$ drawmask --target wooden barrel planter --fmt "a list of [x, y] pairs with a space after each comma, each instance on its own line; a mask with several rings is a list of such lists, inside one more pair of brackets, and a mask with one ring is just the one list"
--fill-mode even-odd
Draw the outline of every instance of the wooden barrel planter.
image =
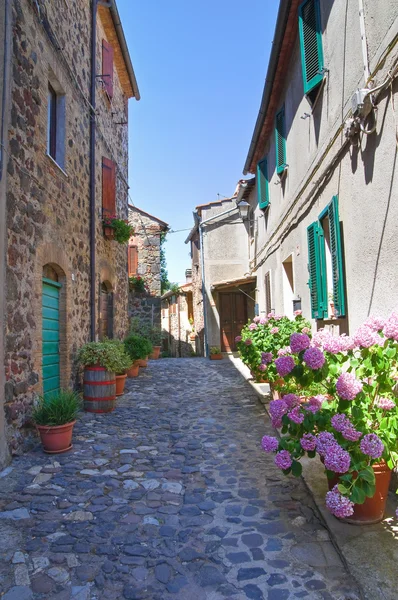
[[84, 408], [87, 412], [98, 413], [104, 413], [113, 411], [116, 405], [116, 382], [115, 373], [107, 371], [104, 367], [96, 366], [85, 367], [84, 374], [84, 391], [83, 396], [84, 404]]

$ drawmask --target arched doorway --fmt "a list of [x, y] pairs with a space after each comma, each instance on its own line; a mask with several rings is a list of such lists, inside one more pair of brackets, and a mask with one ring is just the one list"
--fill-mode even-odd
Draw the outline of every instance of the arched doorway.
[[106, 338], [113, 339], [113, 293], [112, 286], [107, 282], [103, 282], [100, 287], [100, 300], [99, 323], [99, 339], [102, 340]]
[[42, 367], [43, 393], [44, 397], [54, 394], [60, 389], [60, 292], [62, 285], [59, 281], [57, 271], [50, 265], [43, 266], [42, 291]]

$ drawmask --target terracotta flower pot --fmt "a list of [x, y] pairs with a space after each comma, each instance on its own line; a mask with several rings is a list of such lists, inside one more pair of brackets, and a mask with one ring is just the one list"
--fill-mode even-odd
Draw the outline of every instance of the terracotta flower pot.
[[125, 383], [126, 382], [127, 374], [123, 374], [121, 375], [116, 375], [116, 396], [119, 396], [123, 395], [124, 391]]
[[59, 426], [50, 426], [36, 425], [38, 431], [40, 436], [44, 451], [48, 453], [61, 453], [69, 450], [72, 446], [72, 438], [73, 428], [76, 421], [75, 421]]
[[256, 381], [256, 383], [268, 383], [268, 384], [270, 383], [269, 380], [263, 377], [258, 377]]
[[139, 372], [139, 365], [136, 360], [131, 367], [127, 371], [127, 377], [131, 378], [136, 377], [138, 376]]
[[191, 341], [194, 341], [196, 337], [196, 334], [194, 333], [190, 333], [189, 338]]
[[154, 345], [152, 354], [150, 354], [149, 358], [153, 360], [155, 360], [159, 359], [161, 348], [161, 346], [155, 346]]
[[103, 228], [104, 233], [104, 237], [108, 239], [114, 239], [114, 231], [113, 227], [105, 226]]
[[135, 362], [137, 363], [139, 367], [144, 368], [148, 367], [147, 366], [148, 360], [147, 358], [145, 359], [139, 359]]
[[220, 353], [216, 354], [211, 354], [210, 357], [211, 360], [221, 360], [223, 359], [223, 355]]
[[280, 399], [281, 397], [281, 395], [278, 389], [276, 389], [276, 385], [280, 386], [285, 384], [283, 383], [285, 383], [283, 379], [280, 379], [273, 382], [270, 382], [270, 387], [273, 400]]
[[[376, 490], [374, 496], [370, 498], [366, 498], [364, 504], [354, 504], [354, 514], [341, 520], [347, 523], [358, 525], [368, 525], [380, 522], [383, 518], [388, 494], [391, 477], [391, 471], [384, 460], [379, 463], [375, 463], [372, 467], [375, 474], [376, 484]], [[330, 491], [338, 482], [338, 476], [328, 480], [328, 487]]]

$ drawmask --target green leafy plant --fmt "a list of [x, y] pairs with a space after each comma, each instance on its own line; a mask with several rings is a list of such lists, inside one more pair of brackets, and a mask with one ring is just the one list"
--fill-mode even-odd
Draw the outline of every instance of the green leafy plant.
[[132, 235], [134, 235], [134, 228], [130, 225], [129, 225], [127, 220], [120, 219], [115, 215], [111, 215], [103, 218], [103, 227], [111, 227], [114, 231], [114, 238], [118, 243], [123, 244], [127, 243]]
[[149, 339], [153, 346], [157, 346], [161, 345], [162, 331], [160, 327], [156, 326], [143, 322], [137, 317], [133, 317], [130, 322], [130, 333], [136, 334]]
[[124, 370], [123, 364], [124, 358], [121, 354], [121, 348], [112, 340], [105, 340], [101, 342], [90, 342], [81, 347], [77, 354], [77, 360], [81, 365], [86, 366], [100, 365], [110, 372], [119, 372]]
[[221, 348], [218, 346], [211, 346], [210, 349], [210, 354], [212, 355], [216, 355], [221, 353]]
[[164, 245], [166, 241], [166, 233], [164, 230], [160, 235], [160, 268], [161, 290], [162, 295], [170, 289], [170, 281], [168, 280], [168, 276], [166, 258], [165, 250]]
[[153, 349], [152, 343], [148, 339], [136, 334], [130, 334], [124, 341], [124, 346], [126, 351], [130, 357], [133, 361], [141, 359], [145, 359], [148, 355], [152, 353]]
[[129, 282], [130, 288], [134, 289], [136, 292], [140, 293], [144, 293], [146, 290], [146, 286], [144, 278], [138, 275], [134, 276], [129, 277]]
[[60, 426], [75, 421], [78, 413], [81, 408], [81, 400], [78, 394], [70, 390], [60, 390], [60, 391], [45, 398], [41, 397], [33, 409], [32, 414], [32, 419], [37, 425]]
[[112, 344], [119, 354], [118, 363], [116, 366], [115, 371], [116, 375], [121, 375], [125, 373], [131, 366], [133, 361], [130, 356], [126, 350], [123, 342], [116, 339], [106, 340], [109, 344]]

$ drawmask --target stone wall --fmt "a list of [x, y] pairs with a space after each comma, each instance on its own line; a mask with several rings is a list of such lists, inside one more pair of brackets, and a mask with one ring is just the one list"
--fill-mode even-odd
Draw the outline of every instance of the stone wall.
[[192, 267], [192, 283], [194, 328], [196, 335], [195, 347], [197, 354], [204, 355], [204, 323], [203, 304], [202, 283], [200, 255], [201, 250], [199, 240], [199, 234], [197, 231], [192, 238], [191, 243]]
[[[42, 391], [42, 338], [41, 303], [43, 266], [49, 264], [54, 268], [62, 285], [60, 304], [61, 313], [60, 324], [61, 386], [66, 387], [79, 382], [74, 356], [78, 348], [90, 339], [90, 226], [89, 185], [90, 162], [89, 141], [90, 109], [89, 105], [90, 77], [90, 2], [77, 0], [39, 4], [55, 36], [51, 37], [39, 21], [35, 2], [28, 0], [13, 0], [13, 24], [12, 103], [9, 144], [7, 212], [8, 246], [7, 264], [5, 369], [6, 373], [5, 398], [8, 443], [13, 453], [20, 451], [27, 433], [32, 402]], [[127, 100], [119, 81], [119, 74], [114, 70], [114, 95], [111, 105], [98, 78], [97, 88], [96, 199], [96, 314], [98, 326], [99, 289], [102, 281], [114, 289], [114, 334], [120, 338], [127, 329], [127, 249], [113, 241], [104, 240], [101, 221], [102, 199], [102, 156], [116, 161], [117, 209], [120, 217], [127, 218], [127, 126], [116, 126], [114, 121], [127, 120]], [[48, 82], [50, 76], [55, 78], [65, 95], [65, 163], [62, 170], [47, 153], [47, 112]], [[98, 16], [97, 35], [97, 74], [102, 70], [102, 40], [106, 35]]]
[[162, 300], [162, 304], [163, 316], [162, 320], [163, 324], [163, 330], [165, 334], [166, 350], [174, 357], [179, 357], [184, 358], [199, 354], [197, 346], [197, 336], [192, 336], [192, 328], [189, 319], [188, 296], [183, 292], [178, 295], [171, 294]]

